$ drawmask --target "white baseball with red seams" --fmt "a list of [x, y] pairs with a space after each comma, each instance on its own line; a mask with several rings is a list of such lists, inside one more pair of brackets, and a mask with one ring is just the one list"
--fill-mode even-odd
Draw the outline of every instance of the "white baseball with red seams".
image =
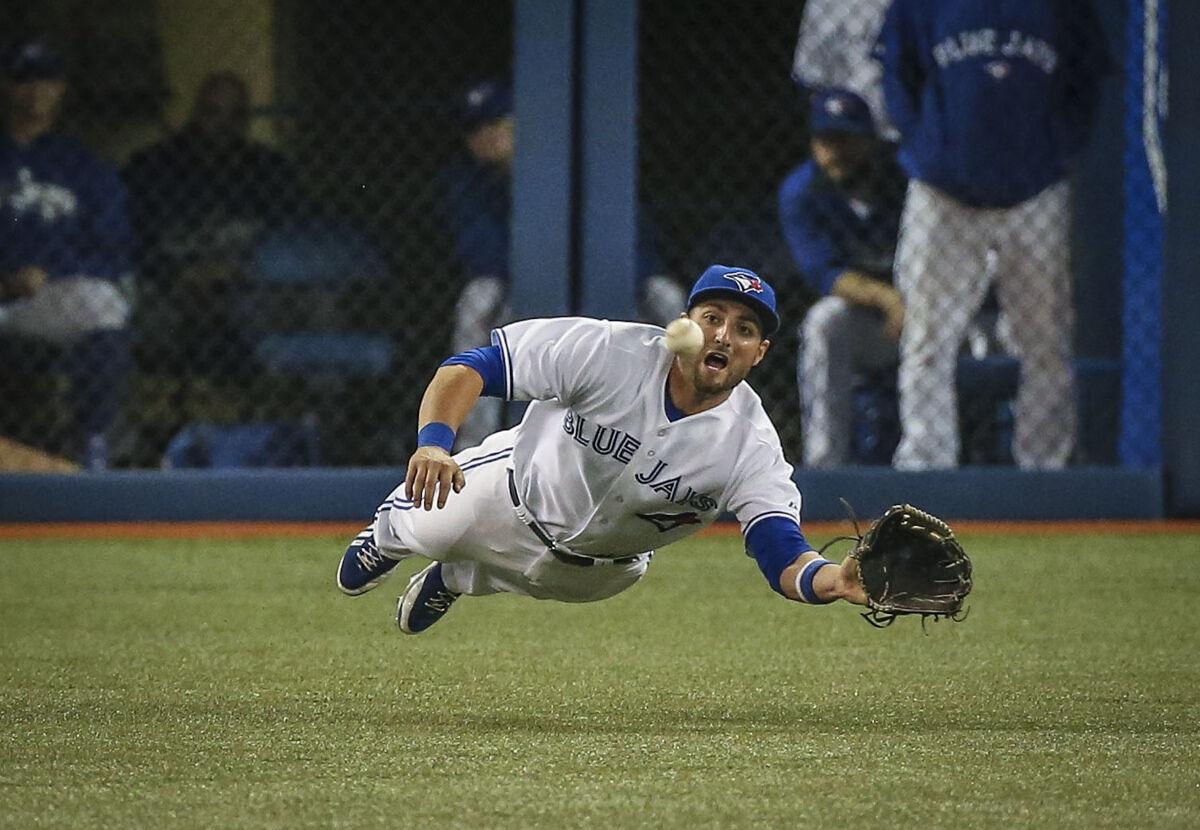
[[703, 332], [698, 324], [689, 318], [682, 317], [672, 321], [667, 325], [665, 333], [665, 342], [669, 349], [678, 356], [690, 357], [699, 354], [704, 344], [704, 337]]

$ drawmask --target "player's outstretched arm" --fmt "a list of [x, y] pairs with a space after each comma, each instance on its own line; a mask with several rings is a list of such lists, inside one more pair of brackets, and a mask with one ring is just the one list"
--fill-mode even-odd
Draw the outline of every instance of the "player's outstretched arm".
[[483, 389], [483, 380], [478, 371], [466, 365], [449, 365], [440, 367], [424, 393], [419, 410], [418, 448], [409, 461], [405, 483], [405, 496], [426, 510], [444, 507], [451, 492], [460, 492], [466, 484], [463, 473], [450, 454], [456, 432], [477, 401]]
[[825, 603], [840, 599], [858, 605], [866, 605], [867, 596], [860, 578], [857, 560], [848, 556], [841, 564], [823, 559], [816, 551], [808, 551], [785, 569], [780, 576], [780, 588], [786, 597], [797, 601]]

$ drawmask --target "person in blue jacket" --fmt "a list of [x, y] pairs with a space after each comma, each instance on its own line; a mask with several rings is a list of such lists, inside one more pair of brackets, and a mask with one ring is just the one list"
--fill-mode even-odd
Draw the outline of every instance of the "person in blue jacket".
[[1024, 468], [1061, 468], [1070, 461], [1076, 434], [1071, 355], [1073, 316], [1069, 262], [1069, 175], [1072, 161], [1086, 143], [1109, 60], [1096, 15], [1088, 0], [896, 0], [888, 11], [876, 46], [889, 118], [901, 135], [900, 163], [911, 179], [900, 226], [896, 281], [907, 306], [898, 379], [902, 438], [892, 462], [897, 469], [916, 470], [955, 467], [960, 450], [954, 377], [956, 355], [967, 325], [993, 282], [1021, 364], [1021, 380], [1014, 410], [1013, 456]]
[[[471, 86], [464, 95], [458, 112], [463, 130], [465, 147], [439, 175], [440, 209], [450, 232], [456, 257], [467, 281], [456, 303], [452, 348], [457, 352], [488, 345], [491, 330], [511, 319], [508, 306], [511, 172], [515, 148], [512, 88], [505, 79], [489, 79]], [[668, 274], [658, 251], [657, 232], [643, 215], [638, 228], [637, 268], [640, 279], [639, 311], [643, 319], [663, 326], [682, 312], [686, 304], [686, 288]], [[458, 431], [458, 448], [472, 447], [500, 427], [501, 401], [485, 398]]]
[[[122, 286], [131, 271], [131, 232], [126, 209], [126, 193], [116, 170], [76, 139], [55, 131], [67, 86], [64, 58], [43, 38], [21, 40], [5, 55], [3, 89], [4, 129], [0, 136], [0, 350], [0, 397], [11, 403], [30, 393], [29, 377], [59, 367], [71, 378], [76, 434], [67, 449], [93, 468], [107, 467], [109, 433], [120, 408], [124, 382], [131, 364], [127, 334], [130, 306]], [[35, 425], [2, 420], [0, 430], [26, 438], [36, 432]], [[6, 415], [19, 411], [22, 407], [4, 406]]]
[[810, 138], [811, 158], [790, 172], [779, 189], [779, 212], [782, 231], [802, 276], [823, 296], [809, 309], [799, 330], [798, 383], [803, 429], [803, 462], [807, 467], [828, 468], [851, 462], [852, 399], [855, 376], [893, 370], [898, 360], [898, 341], [904, 318], [904, 303], [892, 283], [893, 261], [906, 180], [896, 163], [892, 146], [878, 139], [868, 103], [856, 93], [843, 89], [824, 89], [811, 95]]

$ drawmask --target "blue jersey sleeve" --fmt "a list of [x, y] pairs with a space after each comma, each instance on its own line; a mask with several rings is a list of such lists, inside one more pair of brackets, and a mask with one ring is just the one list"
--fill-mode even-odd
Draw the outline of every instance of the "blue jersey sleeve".
[[911, 136], [919, 119], [921, 90], [924, 76], [913, 18], [912, 3], [907, 0], [894, 0], [887, 12], [879, 34], [874, 53], [881, 66], [883, 92], [888, 116], [901, 136]]
[[490, 397], [505, 397], [506, 392], [505, 369], [501, 348], [496, 345], [464, 351], [447, 359], [440, 365], [446, 366], [455, 365], [466, 365], [476, 370], [483, 379], [484, 385], [482, 395]]
[[443, 171], [440, 177], [442, 212], [453, 240], [458, 259], [469, 275], [507, 278], [509, 245], [509, 193], [496, 173], [464, 161], [459, 161]]
[[812, 201], [808, 197], [809, 189], [816, 175], [816, 162], [809, 161], [799, 167], [786, 178], [780, 188], [778, 199], [779, 214], [782, 233], [788, 245], [795, 263], [804, 277], [822, 294], [828, 294], [837, 279], [845, 269], [830, 234], [823, 230]]
[[793, 563], [804, 553], [813, 549], [803, 535], [798, 525], [789, 518], [782, 516], [770, 516], [755, 523], [746, 531], [745, 539], [748, 553], [755, 559], [772, 589], [783, 595], [780, 578], [784, 570]]

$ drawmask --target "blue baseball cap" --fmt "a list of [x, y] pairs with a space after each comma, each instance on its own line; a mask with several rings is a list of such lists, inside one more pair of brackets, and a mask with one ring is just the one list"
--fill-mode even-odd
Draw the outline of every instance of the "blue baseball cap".
[[736, 300], [752, 308], [759, 316], [763, 326], [764, 338], [773, 334], [779, 327], [780, 321], [776, 308], [776, 294], [770, 284], [752, 270], [715, 264], [705, 270], [692, 287], [687, 304], [688, 311], [699, 302], [714, 296]]
[[33, 38], [20, 41], [11, 46], [4, 58], [3, 73], [12, 81], [19, 82], [31, 80], [60, 80], [66, 78], [66, 65], [60, 53], [44, 38]]
[[810, 134], [817, 134], [835, 132], [875, 135], [876, 130], [869, 106], [860, 96], [849, 90], [833, 88], [817, 90], [812, 96], [810, 126]]
[[470, 132], [486, 123], [506, 117], [512, 113], [513, 100], [511, 87], [504, 79], [489, 79], [471, 86], [464, 95], [461, 103], [460, 118], [463, 127]]

